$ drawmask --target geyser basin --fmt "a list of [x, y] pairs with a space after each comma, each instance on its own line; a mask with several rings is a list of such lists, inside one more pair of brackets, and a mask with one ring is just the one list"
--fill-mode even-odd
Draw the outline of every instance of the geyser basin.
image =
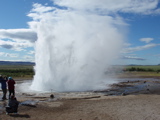
[[[49, 11], [42, 12], [40, 16], [36, 10], [40, 7], [35, 5], [30, 16], [35, 19], [32, 13], [38, 16], [35, 18], [37, 19], [36, 28], [38, 39], [35, 45], [35, 63], [36, 61], [34, 81], [31, 86], [32, 89], [39, 90], [48, 90], [52, 89], [55, 91], [81, 91], [101, 89], [106, 88], [106, 84], [112, 83], [116, 82], [106, 76], [105, 72], [116, 59], [120, 53], [123, 42], [124, 37], [123, 36], [122, 29], [124, 25], [122, 19], [115, 16], [111, 16], [107, 14], [103, 15], [96, 12], [92, 12], [87, 9], [70, 9], [66, 7], [48, 7]], [[96, 3], [92, 2], [93, 7]]]
[[113, 84], [111, 85], [109, 89], [106, 89], [94, 91], [90, 91], [72, 92], [65, 92], [47, 91], [35, 91], [28, 89], [31, 84], [31, 81], [24, 81], [23, 83], [19, 83], [16, 85], [16, 89], [17, 97], [30, 97], [36, 101], [43, 98], [45, 101], [50, 100], [50, 95], [53, 94], [54, 96], [54, 100], [63, 99], [63, 98], [67, 99], [74, 98], [76, 99], [81, 98], [96, 98], [102, 96], [113, 96], [120, 95], [139, 94], [160, 94], [160, 90], [159, 89], [160, 85], [160, 81], [159, 79], [149, 78], [127, 78], [125, 79], [118, 79], [119, 83]]

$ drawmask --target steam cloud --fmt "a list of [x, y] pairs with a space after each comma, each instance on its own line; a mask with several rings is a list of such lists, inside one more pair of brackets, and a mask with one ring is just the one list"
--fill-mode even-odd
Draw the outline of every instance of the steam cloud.
[[[123, 21], [123, 19], [117, 16], [111, 16], [107, 14], [100, 14], [103, 12], [94, 12], [88, 9], [82, 9], [82, 8], [87, 6], [80, 5], [81, 9], [77, 9], [73, 8], [68, 8], [64, 6], [60, 6], [63, 1], [58, 4], [58, 7], [49, 8], [48, 7], [49, 11], [43, 11], [36, 13], [37, 7], [41, 8], [45, 6], [39, 4], [35, 4], [33, 11], [27, 16], [34, 17], [38, 21], [35, 26], [37, 33], [38, 40], [36, 41], [35, 52], [36, 63], [35, 70], [36, 72], [31, 88], [37, 90], [48, 90], [52, 89], [55, 91], [77, 91], [92, 90], [101, 89], [106, 86], [104, 85], [115, 81], [110, 80], [105, 74], [105, 72], [118, 56], [120, 51], [123, 44], [124, 36], [123, 32], [125, 24]], [[91, 8], [95, 6], [92, 4], [93, 5]]]

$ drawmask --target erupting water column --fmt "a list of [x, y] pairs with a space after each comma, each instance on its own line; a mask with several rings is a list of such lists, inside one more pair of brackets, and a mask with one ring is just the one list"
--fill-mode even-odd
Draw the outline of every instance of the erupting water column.
[[106, 15], [102, 15], [98, 13], [82, 10], [78, 10], [66, 9], [60, 8], [55, 8], [52, 11], [44, 12], [44, 15], [41, 15], [37, 24], [37, 31], [38, 39], [35, 46], [35, 62], [36, 62], [34, 79], [31, 86], [32, 89], [44, 91], [49, 91], [52, 89], [55, 91], [80, 91], [101, 89], [104, 88], [105, 84], [109, 83], [113, 80], [108, 79], [104, 72], [105, 72], [118, 56], [124, 39], [120, 29], [122, 27], [120, 23], [122, 23], [121, 19], [112, 16]]

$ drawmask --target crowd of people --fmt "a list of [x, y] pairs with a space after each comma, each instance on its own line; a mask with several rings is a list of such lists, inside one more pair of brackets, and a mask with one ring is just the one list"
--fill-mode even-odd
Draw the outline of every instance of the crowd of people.
[[[6, 106], [6, 111], [7, 115], [9, 113], [14, 113], [12, 112], [17, 113], [18, 105], [19, 104], [15, 96], [15, 86], [16, 82], [15, 81], [12, 77], [8, 77], [4, 76], [4, 78], [1, 74], [0, 77], [1, 88], [3, 93], [2, 98], [2, 100], [6, 100], [10, 101], [8, 102], [8, 106]], [[8, 100], [7, 98], [7, 91], [9, 91]]]

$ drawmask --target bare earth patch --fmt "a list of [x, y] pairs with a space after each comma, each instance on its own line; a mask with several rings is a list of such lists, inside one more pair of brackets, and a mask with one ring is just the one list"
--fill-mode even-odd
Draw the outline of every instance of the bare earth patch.
[[[137, 88], [140, 92], [127, 92], [127, 94], [111, 95], [106, 92], [109, 90], [103, 91], [98, 91], [88, 96], [81, 96], [77, 97], [73, 96], [67, 97], [63, 96], [52, 99], [48, 96], [51, 94], [48, 94], [37, 96], [35, 94], [23, 93], [16, 93], [18, 101], [20, 101], [19, 110], [19, 114], [12, 114], [6, 115], [5, 112], [5, 108], [4, 108], [8, 101], [0, 101], [0, 120], [23, 120], [27, 119], [32, 120], [159, 120], [160, 118], [160, 85], [159, 87], [160, 82], [156, 80], [157, 81], [151, 80], [144, 81], [127, 81], [112, 85], [112, 90], [116, 90], [113, 92], [118, 92], [118, 93], [122, 91], [124, 93], [123, 89], [128, 89], [132, 86], [134, 90], [139, 85], [145, 87], [142, 89]], [[0, 90], [0, 97], [2, 96], [2, 92]], [[103, 94], [97, 94], [101, 92]]]

